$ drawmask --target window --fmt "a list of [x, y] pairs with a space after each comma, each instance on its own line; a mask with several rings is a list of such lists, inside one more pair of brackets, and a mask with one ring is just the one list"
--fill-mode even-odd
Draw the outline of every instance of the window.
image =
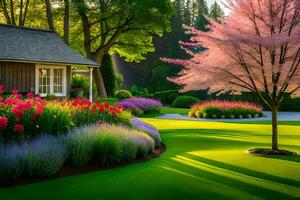
[[48, 94], [54, 94], [57, 96], [66, 96], [66, 67], [60, 66], [41, 65], [37, 65], [36, 68], [36, 75], [37, 73], [36, 80], [36, 93], [38, 93], [42, 96], [46, 96]]

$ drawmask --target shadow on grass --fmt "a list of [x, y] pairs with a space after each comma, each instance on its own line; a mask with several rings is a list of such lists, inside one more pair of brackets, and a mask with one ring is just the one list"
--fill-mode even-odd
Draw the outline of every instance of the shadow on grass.
[[[223, 194], [232, 195], [230, 192], [234, 195], [242, 197], [243, 194], [246, 193], [251, 196], [255, 196], [264, 199], [295, 199], [295, 196], [286, 191], [282, 183], [289, 186], [300, 187], [300, 182], [255, 171], [209, 159], [201, 157], [185, 154], [185, 155], [176, 157], [173, 161], [166, 162], [160, 167], [165, 169], [185, 176], [189, 176], [196, 181], [210, 183], [214, 183], [209, 187], [200, 189], [209, 190], [218, 193], [222, 190], [226, 189], [231, 191], [223, 192]], [[272, 187], [275, 186], [283, 189], [282, 191]], [[235, 194], [235, 191], [242, 192], [242, 194]]]
[[270, 156], [269, 158], [273, 159], [284, 160], [293, 162], [300, 163], [300, 155], [292, 155], [288, 156]]
[[265, 173], [242, 167], [238, 167], [238, 166], [222, 162], [211, 159], [210, 159], [196, 155], [187, 154], [184, 156], [187, 156], [198, 161], [214, 166], [228, 170], [229, 170], [240, 173], [245, 175], [262, 179], [277, 183], [284, 184], [297, 187], [300, 187], [300, 181], [298, 181], [286, 178], [276, 176]]
[[[224, 123], [243, 124], [250, 124], [265, 125], [270, 125], [273, 123], [270, 120], [266, 121], [261, 121], [257, 120], [259, 121], [224, 121]], [[279, 121], [278, 124], [281, 125], [297, 126], [300, 126], [300, 121]]]

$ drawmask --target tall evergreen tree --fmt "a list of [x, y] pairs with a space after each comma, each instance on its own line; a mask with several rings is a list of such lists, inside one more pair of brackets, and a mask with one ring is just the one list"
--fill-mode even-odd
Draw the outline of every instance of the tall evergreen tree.
[[197, 15], [198, 13], [196, 20], [195, 26], [199, 29], [203, 31], [207, 31], [206, 27], [208, 23], [208, 20], [204, 17], [209, 15], [209, 8], [206, 1], [204, 0], [197, 0], [196, 4], [197, 6]]
[[216, 1], [213, 5], [212, 3], [212, 6], [211, 6], [209, 15], [210, 17], [218, 22], [220, 22], [220, 19], [218, 19], [224, 17], [224, 13], [220, 6]]

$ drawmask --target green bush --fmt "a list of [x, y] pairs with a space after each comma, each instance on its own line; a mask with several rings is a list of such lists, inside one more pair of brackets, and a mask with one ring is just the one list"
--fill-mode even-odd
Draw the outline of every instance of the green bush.
[[123, 99], [131, 98], [132, 96], [131, 92], [126, 90], [119, 90], [117, 91], [116, 91], [114, 96], [116, 96], [114, 97], [122, 100]]
[[130, 91], [133, 96], [140, 97], [148, 98], [150, 96], [147, 88], [141, 88], [135, 85], [133, 85], [130, 89]]
[[75, 98], [79, 96], [87, 98], [89, 93], [89, 83], [88, 78], [84, 76], [79, 74], [75, 74], [74, 76], [73, 74], [71, 88], [72, 89], [71, 93], [71, 97], [73, 97]]
[[144, 111], [138, 108], [130, 110], [131, 114], [135, 115], [133, 116], [142, 117], [144, 115]]
[[288, 97], [290, 98], [285, 98], [280, 105], [280, 106], [279, 110], [282, 111], [299, 112], [300, 110], [300, 98], [294, 98]]
[[177, 108], [189, 108], [194, 104], [200, 101], [198, 100], [200, 99], [190, 96], [181, 96], [177, 97], [174, 101], [172, 105], [172, 107]]

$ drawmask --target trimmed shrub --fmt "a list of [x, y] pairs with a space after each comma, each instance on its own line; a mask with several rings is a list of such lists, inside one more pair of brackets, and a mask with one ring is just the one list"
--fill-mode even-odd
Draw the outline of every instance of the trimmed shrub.
[[[137, 116], [139, 116], [139, 114], [148, 113], [157, 112], [159, 113], [162, 107], [162, 105], [160, 101], [154, 99], [146, 98], [131, 98], [129, 99], [125, 99], [118, 102], [117, 105], [120, 106], [126, 110], [132, 111], [130, 112], [133, 114], [138, 114]], [[139, 111], [139, 110], [143, 111], [143, 113]]]
[[239, 102], [221, 101], [216, 100], [212, 101], [206, 101], [193, 105], [190, 110], [189, 115], [190, 117], [201, 118], [246, 118], [262, 116], [263, 115], [262, 111], [262, 107], [256, 104], [247, 102]]
[[131, 98], [132, 97], [132, 93], [131, 95], [130, 91], [124, 90], [120, 90], [116, 91], [114, 96], [116, 97], [114, 98], [117, 98], [121, 100], [124, 99]]
[[198, 100], [200, 99], [190, 96], [181, 96], [177, 97], [174, 101], [172, 105], [172, 107], [177, 108], [189, 108], [194, 104], [200, 101]]

